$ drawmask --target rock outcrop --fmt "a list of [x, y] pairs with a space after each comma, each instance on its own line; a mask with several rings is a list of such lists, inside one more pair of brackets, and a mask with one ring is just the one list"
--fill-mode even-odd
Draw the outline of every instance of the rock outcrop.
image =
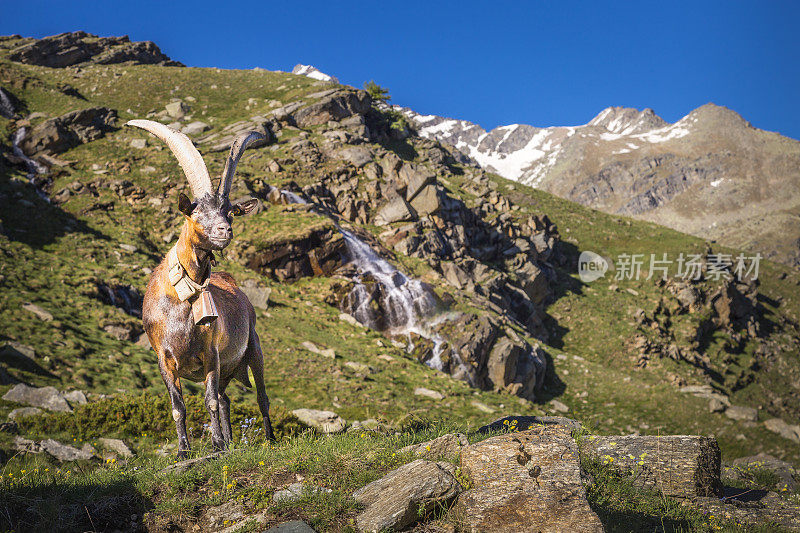
[[113, 131], [117, 115], [116, 111], [103, 107], [95, 107], [71, 112], [56, 118], [47, 120], [34, 127], [19, 145], [28, 156], [32, 156], [42, 153], [51, 155], [61, 153], [81, 144], [92, 141], [104, 136], [108, 131]]
[[100, 37], [80, 31], [45, 37], [23, 45], [12, 51], [8, 59], [17, 62], [54, 68], [61, 68], [84, 63], [109, 64], [129, 62], [136, 64], [156, 64], [164, 66], [184, 66], [162, 53], [158, 46], [151, 41], [131, 42], [128, 36], [116, 37]]
[[460, 495], [456, 504], [456, 513], [465, 518], [464, 529], [471, 532], [558, 532], [565, 531], [602, 532], [603, 528], [599, 518], [589, 506], [583, 485], [578, 449], [568, 429], [562, 426], [547, 426], [493, 437], [462, 449], [460, 463], [462, 469], [472, 482], [472, 487]]

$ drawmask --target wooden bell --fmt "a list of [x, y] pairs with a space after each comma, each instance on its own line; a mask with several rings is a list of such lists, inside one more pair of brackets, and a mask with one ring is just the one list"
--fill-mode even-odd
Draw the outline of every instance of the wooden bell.
[[200, 293], [196, 300], [192, 304], [192, 311], [194, 320], [196, 325], [208, 325], [214, 322], [218, 317], [218, 313], [211, 294], [207, 289], [203, 289]]

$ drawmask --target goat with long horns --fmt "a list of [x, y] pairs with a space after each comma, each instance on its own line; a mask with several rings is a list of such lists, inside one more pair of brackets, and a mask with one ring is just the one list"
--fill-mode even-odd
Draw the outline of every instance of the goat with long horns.
[[247, 297], [228, 273], [210, 271], [214, 261], [213, 252], [224, 249], [232, 239], [231, 217], [252, 212], [259, 204], [255, 198], [232, 204], [228, 201], [232, 179], [238, 162], [248, 144], [264, 136], [252, 130], [238, 135], [231, 148], [218, 189], [214, 192], [207, 168], [200, 154], [187, 136], [157, 122], [146, 120], [131, 120], [126, 124], [147, 130], [167, 144], [183, 169], [194, 197], [194, 202], [183, 193], [179, 194], [178, 207], [185, 219], [178, 241], [152, 274], [144, 297], [142, 313], [144, 328], [157, 355], [160, 371], [170, 395], [178, 437], [178, 458], [186, 458], [190, 446], [186, 429], [186, 410], [182, 395], [181, 378], [205, 382], [205, 404], [211, 418], [212, 443], [215, 450], [225, 449], [231, 440], [230, 401], [224, 390], [234, 377], [249, 387], [248, 366], [254, 377], [258, 404], [262, 415], [266, 437], [274, 439], [269, 415], [269, 402], [263, 379], [264, 364], [259, 338], [255, 330], [255, 312]]

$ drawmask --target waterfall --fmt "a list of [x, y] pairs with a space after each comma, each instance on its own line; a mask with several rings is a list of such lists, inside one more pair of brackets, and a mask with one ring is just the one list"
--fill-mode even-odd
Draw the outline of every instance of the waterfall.
[[29, 158], [22, 150], [19, 145], [26, 135], [26, 128], [22, 127], [15, 132], [12, 137], [12, 149], [14, 155], [24, 161], [28, 170], [27, 178], [32, 181], [36, 174], [43, 174], [47, 172], [47, 168], [43, 165]]
[[5, 90], [0, 87], [0, 116], [9, 119], [14, 116], [15, 112], [13, 105]]
[[[415, 349], [411, 337], [412, 333], [433, 342], [432, 356], [424, 363], [429, 367], [444, 372], [449, 371], [442, 357], [449, 344], [445, 339], [433, 332], [433, 328], [452, 317], [451, 313], [437, 313], [436, 302], [431, 290], [418, 280], [409, 277], [382, 258], [365, 242], [352, 233], [336, 224], [345, 241], [350, 261], [356, 268], [357, 274], [352, 278], [355, 284], [341, 305], [360, 323], [372, 329], [388, 331], [392, 335], [405, 335], [408, 339], [407, 351]], [[457, 353], [451, 349], [449, 366], [451, 376], [475, 386], [472, 374]], [[302, 197], [288, 190], [280, 190], [281, 195], [291, 204], [309, 204]]]
[[294, 204], [306, 204], [309, 203], [298, 195], [290, 191], [286, 190], [280, 190], [281, 194], [286, 198], [289, 203]]
[[[420, 281], [407, 276], [381, 257], [366, 243], [351, 232], [339, 227], [344, 238], [350, 258], [358, 273], [354, 279], [355, 285], [345, 299], [344, 305], [359, 322], [372, 329], [385, 330], [394, 335], [405, 335], [409, 340], [408, 351], [413, 350], [412, 333], [433, 342], [432, 356], [424, 363], [428, 366], [440, 371], [447, 371], [442, 356], [447, 346], [446, 340], [432, 331], [434, 327], [452, 317], [450, 313], [437, 313], [436, 301], [431, 291]], [[474, 385], [472, 375], [457, 353], [451, 350], [450, 354], [451, 376]], [[380, 314], [373, 304], [381, 310]]]

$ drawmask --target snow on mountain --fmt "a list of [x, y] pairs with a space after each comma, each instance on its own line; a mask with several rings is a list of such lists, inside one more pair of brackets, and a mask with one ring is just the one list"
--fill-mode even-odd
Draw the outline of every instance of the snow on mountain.
[[650, 109], [640, 111], [631, 108], [609, 107], [584, 126], [539, 128], [522, 124], [501, 126], [488, 132], [474, 123], [430, 115], [420, 115], [410, 109], [395, 106], [395, 109], [405, 114], [415, 125], [420, 135], [453, 145], [483, 167], [504, 177], [537, 187], [547, 178], [549, 171], [559, 163], [571, 147], [594, 145], [599, 151], [612, 155], [628, 154], [646, 145], [680, 138], [688, 134], [692, 122], [689, 116], [674, 124], [667, 123]]
[[340, 81], [335, 77], [329, 75], [322, 72], [312, 65], [297, 64], [293, 69], [291, 73], [298, 75], [303, 75], [317, 80], [336, 83]]

